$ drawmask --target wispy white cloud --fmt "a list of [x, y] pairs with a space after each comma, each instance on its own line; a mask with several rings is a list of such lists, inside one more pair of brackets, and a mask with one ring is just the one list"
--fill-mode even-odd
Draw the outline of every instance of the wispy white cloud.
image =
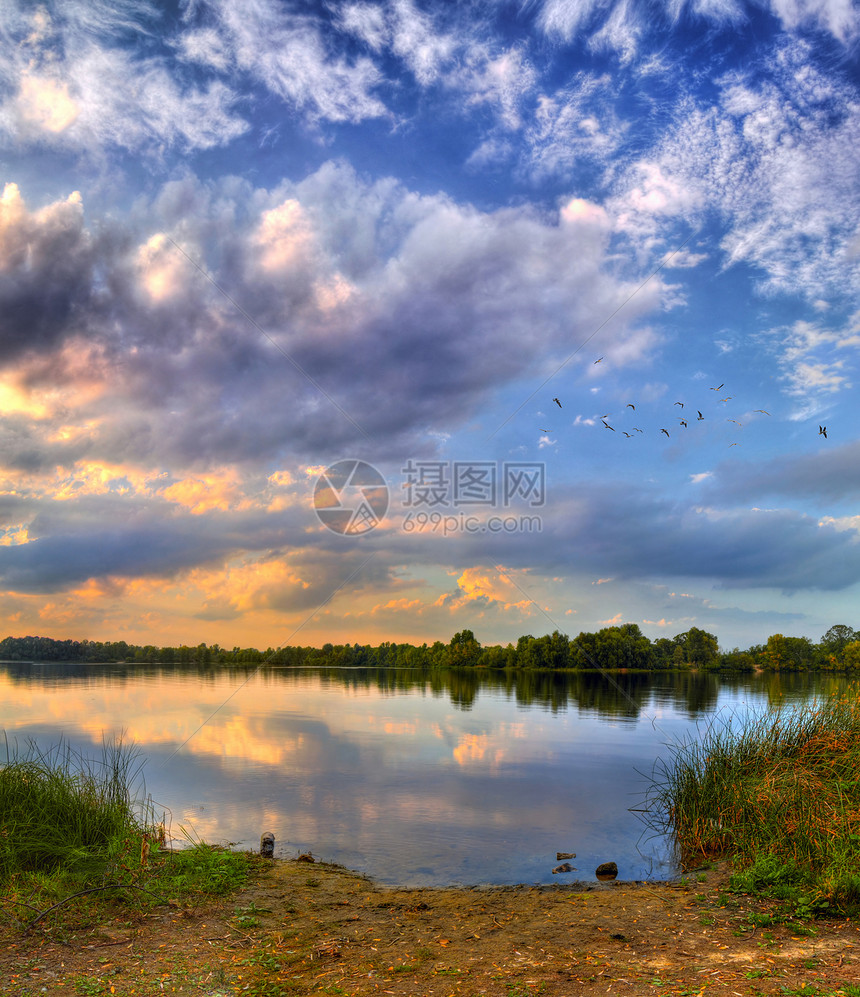
[[777, 363], [788, 394], [794, 398], [798, 407], [789, 418], [795, 421], [807, 419], [822, 411], [831, 396], [852, 387], [851, 368], [843, 351], [855, 344], [857, 326], [851, 325], [844, 331], [829, 329], [813, 322], [799, 320], [788, 328], [780, 327], [765, 334], [777, 356]]
[[843, 43], [850, 43], [860, 35], [860, 12], [853, 0], [769, 0], [768, 6], [781, 21], [786, 28], [792, 30], [811, 27], [826, 31]]
[[709, 108], [688, 97], [677, 107], [675, 125], [654, 150], [629, 166], [618, 182], [610, 203], [622, 227], [642, 238], [680, 220], [696, 223], [710, 214], [723, 218], [726, 229], [720, 246], [726, 266], [745, 262], [761, 272], [761, 288], [768, 292], [804, 293], [817, 300], [826, 286], [838, 293], [860, 274], [860, 260], [851, 259], [847, 249], [860, 224], [860, 180], [853, 152], [860, 140], [860, 111], [851, 86], [824, 75], [813, 65], [808, 45], [794, 41], [777, 49], [772, 67], [762, 76], [741, 73], [729, 74], [720, 81], [720, 100]]
[[465, 92], [468, 106], [486, 105], [496, 110], [499, 123], [505, 130], [518, 130], [523, 124], [523, 101], [532, 94], [538, 79], [538, 74], [525, 55], [522, 47], [509, 49], [496, 55], [476, 46], [472, 46], [469, 51], [467, 64], [448, 78], [448, 85]]
[[[383, 80], [382, 75], [371, 59], [362, 55], [352, 58], [332, 50], [324, 39], [319, 21], [308, 14], [255, 0], [212, 0], [205, 7], [206, 16], [216, 25], [222, 40], [222, 48], [215, 51], [228, 51], [236, 67], [313, 120], [325, 120], [333, 122], [356, 122], [382, 115], [386, 109], [374, 92]], [[208, 51], [212, 50], [213, 42], [210, 37]]]
[[622, 146], [631, 125], [618, 116], [615, 105], [617, 94], [615, 86], [610, 76], [579, 73], [563, 89], [538, 96], [533, 122], [525, 129], [525, 157], [520, 168], [534, 183], [549, 177], [572, 177], [583, 165], [597, 165], [602, 172], [608, 170], [612, 155]]
[[566, 41], [586, 40], [592, 48], [613, 50], [626, 62], [637, 54], [645, 39], [651, 40], [662, 30], [675, 26], [683, 19], [690, 19], [705, 26], [738, 28], [764, 7], [780, 20], [786, 30], [818, 29], [846, 45], [855, 39], [860, 31], [860, 14], [851, 0], [715, 0], [665, 0], [660, 4], [638, 5], [628, 0], [545, 0], [540, 4], [537, 20], [538, 27], [551, 37]]
[[155, 14], [149, 4], [119, 3], [114, 10], [100, 2], [91, 6], [70, 2], [64, 5], [7, 11], [3, 32], [8, 42], [1, 70], [8, 94], [0, 105], [0, 130], [15, 143], [57, 144], [97, 158], [112, 148], [161, 152], [171, 147], [188, 150], [228, 144], [249, 126], [235, 111], [236, 94], [222, 81], [195, 82], [177, 75], [168, 59], [127, 43], [129, 34], [134, 41], [145, 35], [146, 23]]

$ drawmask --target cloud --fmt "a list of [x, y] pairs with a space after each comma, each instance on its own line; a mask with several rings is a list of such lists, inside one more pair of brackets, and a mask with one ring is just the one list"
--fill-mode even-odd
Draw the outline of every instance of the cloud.
[[790, 326], [769, 330], [762, 336], [776, 355], [778, 366], [788, 394], [798, 402], [800, 408], [789, 417], [795, 421], [803, 421], [821, 412], [829, 397], [852, 387], [847, 352], [856, 342], [858, 326], [857, 317], [853, 316], [845, 330], [837, 330], [804, 320], [798, 320]]
[[5, 34], [10, 45], [0, 73], [12, 93], [0, 106], [0, 128], [15, 143], [54, 143], [98, 160], [106, 149], [142, 150], [159, 157], [167, 148], [204, 149], [227, 144], [247, 130], [247, 123], [233, 111], [236, 95], [229, 84], [220, 79], [195, 80], [178, 73], [166, 54], [156, 54], [141, 40], [148, 37], [147, 23], [158, 16], [149, 3], [77, 3], [71, 0], [58, 9], [54, 3], [32, 10], [21, 4], [7, 13]]
[[20, 79], [20, 89], [14, 104], [15, 111], [20, 121], [22, 129], [26, 131], [28, 127], [37, 133], [43, 131], [58, 133], [63, 131], [74, 122], [80, 112], [79, 106], [70, 96], [68, 84], [48, 78], [25, 75]]
[[94, 292], [94, 266], [99, 253], [98, 243], [85, 228], [82, 198], [78, 191], [35, 212], [28, 211], [17, 184], [7, 182], [0, 200], [0, 361], [7, 361], [23, 353], [45, 351], [82, 328], [87, 312], [98, 309], [97, 297]]
[[457, 594], [441, 597], [439, 604], [452, 608], [459, 607], [460, 603], [474, 601], [490, 603], [496, 603], [506, 611], [514, 609], [524, 612], [529, 612], [532, 601], [517, 584], [515, 580], [523, 571], [510, 571], [502, 567], [491, 568], [469, 567], [457, 579]]
[[350, 57], [332, 52], [320, 24], [312, 15], [248, 0], [213, 0], [205, 8], [209, 28], [217, 30], [220, 41], [220, 48], [211, 33], [205, 37], [203, 47], [199, 43], [193, 48], [196, 53], [215, 51], [217, 61], [226, 61], [228, 51], [233, 65], [305, 115], [309, 121], [357, 122], [385, 114], [384, 103], [373, 93], [383, 81], [382, 75], [371, 59], [364, 56]]
[[489, 106], [497, 111], [497, 122], [505, 130], [517, 131], [523, 126], [523, 106], [537, 84], [538, 74], [527, 58], [522, 48], [512, 48], [494, 55], [473, 45], [469, 52], [469, 60], [466, 66], [447, 78], [446, 84], [455, 89], [460, 89], [466, 94], [467, 106], [474, 107]]
[[[595, 577], [612, 577], [617, 583], [679, 579], [696, 580], [724, 588], [839, 591], [851, 586], [860, 578], [860, 545], [846, 549], [843, 535], [814, 516], [788, 508], [767, 509], [738, 507], [731, 497], [731, 485], [707, 493], [712, 504], [692, 506], [662, 497], [642, 484], [636, 489], [581, 483], [574, 492], [568, 488], [556, 489], [542, 517], [543, 529], [538, 533], [505, 536], [503, 551], [495, 538], [479, 535], [468, 538], [471, 563], [487, 562], [492, 556], [504, 557], [507, 571], [541, 564], [543, 577], [555, 571]], [[457, 538], [448, 538], [447, 555], [450, 560], [460, 555]], [[522, 586], [532, 594], [538, 590], [539, 580]], [[731, 504], [721, 505], [727, 495]], [[753, 481], [748, 491], [756, 492]]]
[[[827, 504], [832, 508], [833, 503], [852, 503], [860, 488], [860, 443], [856, 440], [812, 453], [793, 453], [790, 459], [779, 456], [751, 464], [736, 463], [722, 467], [718, 479], [709, 481], [708, 494], [712, 501], [759, 501], [766, 496], [780, 496], [795, 503], [816, 500]], [[818, 441], [817, 426], [812, 426], [806, 430], [814, 440]]]
[[453, 36], [442, 30], [432, 17], [422, 11], [410, 0], [392, 0], [387, 6], [391, 12], [393, 24], [392, 37], [392, 48], [394, 53], [404, 60], [418, 83], [424, 87], [436, 81], [451, 58], [458, 45]]
[[699, 25], [708, 24], [718, 28], [737, 29], [757, 13], [761, 6], [767, 6], [789, 32], [812, 28], [825, 32], [843, 44], [849, 44], [860, 32], [860, 17], [851, 0], [764, 0], [760, 3], [751, 3], [740, 0], [668, 0], [643, 8], [627, 0], [545, 0], [540, 6], [537, 21], [538, 27], [551, 37], [568, 42], [585, 38], [592, 49], [613, 51], [624, 61], [630, 61], [646, 43], [656, 39], [663, 30], [675, 27], [685, 19]]
[[860, 138], [860, 114], [852, 85], [833, 74], [827, 75], [815, 65], [809, 43], [787, 40], [776, 48], [770, 66], [728, 73], [717, 81], [718, 93], [711, 107], [685, 96], [674, 109], [674, 124], [654, 149], [625, 168], [607, 205], [618, 216], [621, 226], [642, 238], [682, 219], [689, 224], [702, 224], [710, 214], [725, 219], [726, 230], [720, 245], [725, 267], [748, 263], [761, 273], [760, 287], [768, 293], [804, 293], [812, 300], [820, 300], [823, 287], [836, 296], [860, 273], [858, 262], [847, 251], [860, 223], [860, 182], [850, 153]]
[[[14, 184], [7, 187], [0, 224], [0, 296], [6, 295], [4, 353], [21, 364], [6, 389], [21, 419], [4, 455], [8, 465], [66, 463], [86, 457], [107, 463], [138, 462], [202, 468], [230, 461], [246, 466], [288, 454], [325, 460], [348, 444], [368, 447], [375, 438], [402, 452], [436, 449], [440, 439], [432, 430], [457, 423], [480, 409], [482, 397], [534, 367], [536, 355], [563, 358], [635, 289], [610, 271], [608, 222], [601, 207], [571, 200], [556, 218], [518, 207], [485, 213], [441, 195], [419, 196], [387, 178], [368, 184], [347, 167], [332, 162], [304, 179], [267, 191], [229, 180], [215, 187], [190, 179], [168, 183], [154, 200], [124, 222], [102, 225], [97, 237], [86, 225], [79, 194], [30, 213]], [[656, 279], [630, 303], [606, 350], [620, 363], [632, 363], [653, 346], [653, 335], [636, 323], [657, 305], [664, 290]], [[46, 409], [47, 400], [60, 382], [64, 393]], [[73, 421], [60, 400], [75, 398]]]
[[623, 145], [632, 125], [620, 117], [618, 111], [619, 84], [609, 75], [578, 72], [562, 89], [539, 95], [530, 126], [524, 128], [525, 148], [521, 170], [533, 183], [549, 177], [569, 177], [579, 169], [596, 166], [602, 171], [608, 170], [611, 158]]
[[779, 17], [785, 27], [790, 30], [795, 30], [812, 27], [829, 33], [841, 42], [848, 43], [860, 36], [860, 18], [856, 5], [849, 0], [770, 0], [769, 6], [775, 15]]

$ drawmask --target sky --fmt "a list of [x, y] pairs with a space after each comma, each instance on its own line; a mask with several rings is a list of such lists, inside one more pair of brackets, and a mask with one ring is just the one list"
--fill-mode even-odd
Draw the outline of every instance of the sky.
[[570, 636], [629, 621], [654, 640], [702, 627], [726, 649], [764, 643], [773, 632], [819, 640], [832, 624], [860, 625], [860, 426], [855, 387], [860, 331], [860, 7], [848, 0], [506, 0], [313, 2], [309, 0], [52, 0], [7, 0], [0, 10], [0, 625], [6, 635], [232, 647], [442, 641], [467, 628], [485, 645], [558, 630]]

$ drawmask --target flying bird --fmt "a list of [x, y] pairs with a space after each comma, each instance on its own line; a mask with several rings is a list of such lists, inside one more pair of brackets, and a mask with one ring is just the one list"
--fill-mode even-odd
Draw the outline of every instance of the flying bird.
[[604, 358], [604, 356], [601, 356], [601, 357], [594, 361], [594, 363], [595, 365], [601, 362]]
[[681, 426], [686, 427], [688, 427], [688, 422], [682, 419], [680, 420], [679, 421]]
[[684, 407], [684, 403], [680, 401], [677, 401], [673, 404], [679, 406], [682, 408]]
[[735, 396], [727, 396], [726, 398], [720, 399], [721, 402], [725, 402], [732, 399]]
[[629, 438], [632, 438], [632, 434], [625, 432], [627, 431], [622, 431], [625, 436]]
[[557, 397], [552, 400], [557, 404], [559, 408], [562, 408], [562, 405], [559, 399]]
[[670, 435], [667, 430], [663, 428], [661, 431], [663, 433], [669, 437]]
[[770, 413], [765, 410], [760, 410], [755, 410], [755, 412], [756, 412], [770, 416]]
[[698, 416], [697, 422], [698, 421], [702, 421], [704, 418], [703, 413], [702, 415], [701, 411], [697, 410]]
[[542, 428], [539, 430], [543, 433], [549, 433], [553, 431], [550, 429], [542, 429]]
[[600, 420], [602, 421], [605, 428], [615, 431], [615, 429], [604, 420]]
[[737, 445], [740, 443], [734, 442], [730, 444], [729, 443], [729, 447]]
[[629, 403], [624, 407], [629, 407], [635, 411], [635, 405], [631, 403]]
[[726, 421], [732, 422], [736, 424], [740, 427], [743, 425], [738, 421], [733, 419], [727, 419]]
[[826, 427], [820, 426], [819, 426], [819, 435], [823, 435], [826, 439], [827, 438], [827, 434]]
[[724, 385], [725, 382], [720, 385], [716, 387], [711, 387], [710, 391], [711, 390], [720, 391]]
[[633, 427], [634, 431], [642, 433], [644, 432], [641, 428], [635, 427]]

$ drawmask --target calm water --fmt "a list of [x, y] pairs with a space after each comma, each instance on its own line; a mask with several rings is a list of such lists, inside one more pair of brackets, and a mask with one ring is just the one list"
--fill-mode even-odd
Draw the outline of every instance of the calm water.
[[[729, 680], [685, 674], [660, 675], [482, 676], [471, 673], [424, 674], [401, 670], [195, 670], [149, 666], [0, 664], [0, 727], [21, 747], [31, 738], [48, 747], [60, 740], [98, 756], [103, 738], [122, 733], [143, 752], [146, 790], [167, 814], [172, 833], [255, 849], [264, 830], [276, 835], [276, 854], [291, 856], [310, 849], [317, 858], [342, 863], [389, 884], [553, 883], [565, 878], [589, 880], [600, 861], [617, 861], [620, 878], [669, 878], [675, 872], [669, 843], [652, 835], [632, 809], [641, 806], [657, 758], [667, 758], [666, 743], [693, 736], [716, 716], [762, 709], [770, 702], [798, 703], [838, 688], [838, 679], [788, 675]], [[576, 874], [552, 875], [557, 850], [576, 852]]]

